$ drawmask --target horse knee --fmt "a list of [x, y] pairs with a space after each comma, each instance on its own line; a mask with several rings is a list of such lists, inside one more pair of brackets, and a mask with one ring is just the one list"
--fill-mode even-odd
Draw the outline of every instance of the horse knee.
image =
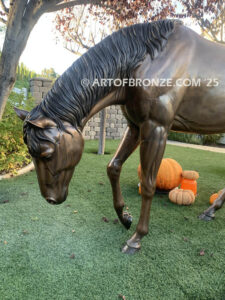
[[121, 166], [122, 168], [120, 161], [118, 160], [113, 160], [108, 164], [107, 169], [107, 173], [110, 179], [111, 179], [119, 177], [121, 170]]
[[151, 185], [141, 184], [141, 195], [148, 199], [150, 199], [154, 196], [155, 190], [155, 185], [149, 184]]

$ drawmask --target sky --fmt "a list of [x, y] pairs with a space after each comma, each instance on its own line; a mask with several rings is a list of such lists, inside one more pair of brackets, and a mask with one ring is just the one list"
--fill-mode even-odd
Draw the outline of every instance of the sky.
[[40, 73], [45, 68], [49, 68], [53, 67], [58, 74], [62, 74], [77, 58], [77, 57], [64, 48], [62, 42], [56, 43], [56, 38], [54, 32], [54, 26], [53, 22], [55, 13], [51, 13], [47, 14], [44, 14], [39, 20], [32, 31], [30, 36], [26, 47], [19, 61], [22, 62], [31, 70]]

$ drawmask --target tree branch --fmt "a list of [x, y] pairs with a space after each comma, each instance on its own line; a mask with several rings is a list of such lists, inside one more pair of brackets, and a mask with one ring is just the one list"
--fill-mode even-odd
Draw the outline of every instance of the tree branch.
[[87, 50], [90, 49], [90, 46], [87, 45], [83, 43], [83, 42], [79, 36], [77, 32], [75, 32], [75, 35], [77, 36], [74, 36], [69, 33], [68, 34], [70, 38], [74, 40], [77, 44], [81, 45], [82, 47], [83, 48]]
[[83, 53], [79, 52], [79, 48], [77, 51], [72, 49], [72, 47], [69, 48], [68, 45], [65, 45], [64, 48], [70, 52], [76, 55], [81, 56], [82, 54]]
[[67, 8], [74, 6], [86, 4], [100, 4], [101, 1], [99, 0], [93, 0], [95, 1], [87, 0], [89, 1], [85, 0], [73, 0], [75, 1], [71, 1], [59, 4], [52, 6], [52, 5], [48, 8], [46, 12], [52, 12], [57, 11], [62, 9]]
[[4, 0], [0, 0], [0, 5], [4, 12], [8, 15], [9, 14], [9, 10], [5, 5]]
[[78, 32], [78, 30], [80, 26], [81, 20], [84, 14], [85, 8], [84, 6], [83, 8], [78, 19], [77, 20], [76, 29], [75, 27], [75, 32]]
[[91, 33], [90, 33], [93, 46], [95, 46], [95, 44], [96, 46], [95, 39], [92, 31]]
[[0, 17], [0, 22], [4, 23], [5, 25], [7, 22], [7, 20], [3, 19], [5, 18]]

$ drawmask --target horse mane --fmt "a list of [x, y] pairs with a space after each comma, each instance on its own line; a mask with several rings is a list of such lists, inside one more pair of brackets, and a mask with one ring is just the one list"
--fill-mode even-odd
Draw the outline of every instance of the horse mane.
[[[67, 121], [75, 127], [79, 129], [82, 119], [88, 114], [95, 103], [109, 93], [113, 87], [108, 86], [100, 87], [97, 85], [90, 85], [97, 79], [99, 83], [102, 78], [108, 78], [112, 79], [121, 78], [130, 78], [135, 69], [144, 59], [148, 53], [153, 61], [157, 56], [165, 47], [170, 34], [174, 32], [175, 24], [183, 22], [176, 20], [161, 20], [148, 23], [138, 24], [123, 28], [107, 37], [90, 49], [70, 66], [55, 82], [53, 86], [38, 106], [31, 111], [28, 118], [32, 120], [39, 116], [44, 116], [54, 120], [59, 128], [65, 130], [61, 121]], [[83, 87], [81, 82], [86, 77], [90, 82], [89, 86]]]

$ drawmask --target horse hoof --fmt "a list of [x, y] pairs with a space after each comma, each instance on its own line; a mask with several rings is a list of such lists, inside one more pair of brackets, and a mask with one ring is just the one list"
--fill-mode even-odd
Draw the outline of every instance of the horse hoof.
[[123, 225], [127, 228], [125, 229], [129, 229], [131, 227], [132, 221], [132, 217], [128, 212], [124, 212], [123, 215]]
[[131, 247], [126, 244], [122, 247], [121, 251], [123, 251], [121, 252], [126, 254], [133, 255], [134, 254], [140, 250], [140, 246], [139, 248], [135, 248]]
[[215, 217], [215, 215], [213, 214], [210, 215], [203, 213], [201, 215], [200, 214], [198, 218], [201, 220], [208, 221], [209, 221], [213, 220]]

